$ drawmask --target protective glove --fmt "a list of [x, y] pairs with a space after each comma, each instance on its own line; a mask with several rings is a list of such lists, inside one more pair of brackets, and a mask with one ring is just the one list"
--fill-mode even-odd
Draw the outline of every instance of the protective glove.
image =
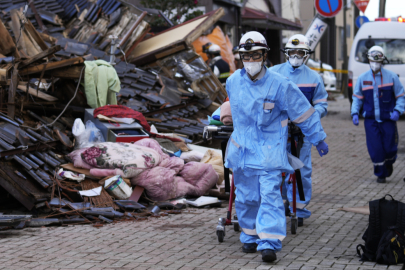
[[327, 154], [328, 152], [328, 145], [323, 141], [321, 141], [316, 147], [318, 151], [318, 152], [321, 157]]
[[398, 111], [394, 110], [391, 114], [390, 119], [393, 121], [397, 121], [399, 120], [399, 116], [400, 116]]
[[353, 116], [352, 120], [354, 125], [358, 126], [359, 122], [359, 118], [357, 114], [353, 115]]

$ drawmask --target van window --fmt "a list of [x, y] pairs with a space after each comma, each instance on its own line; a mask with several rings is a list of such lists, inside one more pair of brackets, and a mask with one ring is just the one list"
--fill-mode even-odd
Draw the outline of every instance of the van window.
[[384, 49], [385, 54], [390, 64], [405, 64], [405, 39], [364, 39], [359, 41], [356, 50], [355, 60], [358, 62], [368, 63], [367, 53], [368, 49], [375, 45], [380, 46]]

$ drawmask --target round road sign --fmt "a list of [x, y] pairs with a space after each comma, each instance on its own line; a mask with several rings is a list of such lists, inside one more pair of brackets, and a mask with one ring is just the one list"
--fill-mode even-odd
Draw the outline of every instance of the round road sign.
[[358, 16], [355, 21], [356, 26], [359, 28], [365, 23], [369, 22], [369, 19], [365, 16]]
[[342, 8], [342, 4], [343, 6], [342, 0], [315, 0], [315, 7], [319, 14], [323, 16], [324, 17], [333, 17], [337, 15], [340, 11]]

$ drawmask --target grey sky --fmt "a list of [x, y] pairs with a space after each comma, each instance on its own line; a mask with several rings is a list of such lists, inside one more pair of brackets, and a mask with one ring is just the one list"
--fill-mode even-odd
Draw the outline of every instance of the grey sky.
[[[405, 17], [405, 0], [386, 0], [386, 16], [384, 17], [395, 17], [400, 16]], [[368, 17], [371, 21], [378, 17], [379, 9], [379, 0], [370, 0], [368, 6], [364, 15]]]

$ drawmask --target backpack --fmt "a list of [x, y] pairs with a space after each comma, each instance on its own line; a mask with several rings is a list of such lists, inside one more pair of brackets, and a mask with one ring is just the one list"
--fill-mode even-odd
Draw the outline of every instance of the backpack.
[[399, 263], [403, 263], [405, 258], [405, 246], [404, 235], [399, 232], [398, 228], [394, 226], [389, 228], [382, 236], [378, 246], [376, 257], [376, 262], [380, 264], [391, 265], [395, 265]]
[[[396, 200], [389, 194], [378, 200], [370, 201], [369, 204], [370, 211], [369, 220], [369, 224], [362, 238], [365, 242], [365, 246], [360, 244], [356, 247], [357, 253], [361, 258], [362, 261], [371, 261], [375, 262], [377, 259], [377, 253], [382, 237], [391, 227], [395, 227], [395, 230], [401, 235], [403, 235], [405, 228], [405, 204]], [[384, 249], [385, 243], [383, 240], [381, 249]], [[385, 200], [388, 195], [393, 200]], [[385, 254], [385, 251], [381, 252], [381, 254]]]

